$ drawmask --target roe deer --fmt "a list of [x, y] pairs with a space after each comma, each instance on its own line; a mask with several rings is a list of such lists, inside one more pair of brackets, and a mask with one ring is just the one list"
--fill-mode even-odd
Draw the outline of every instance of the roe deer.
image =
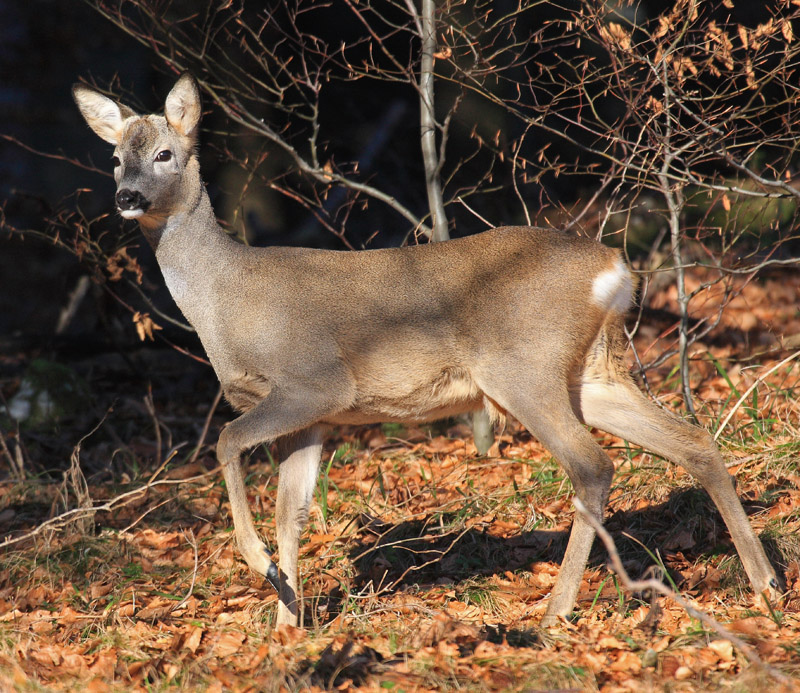
[[[278, 623], [298, 624], [298, 544], [315, 488], [325, 425], [426, 421], [485, 408], [494, 419], [511, 413], [560, 461], [587, 509], [601, 522], [615, 467], [585, 425], [611, 432], [685, 467], [706, 489], [721, 512], [755, 591], [777, 598], [780, 585], [736, 495], [732, 479], [709, 434], [660, 409], [639, 391], [624, 364], [623, 315], [631, 305], [636, 283], [619, 252], [594, 241], [542, 228], [506, 227], [451, 241], [410, 247], [351, 252], [277, 247], [247, 247], [232, 240], [218, 224], [201, 178], [195, 147], [201, 111], [199, 87], [191, 75], [183, 74], [166, 97], [164, 116], [138, 114], [83, 84], [73, 86], [73, 96], [85, 120], [97, 135], [113, 145], [117, 208], [124, 218], [137, 220], [156, 257], [172, 297], [199, 335], [230, 404], [243, 413], [221, 431], [216, 451], [227, 485], [238, 547], [250, 568], [268, 578], [279, 592]], [[247, 503], [240, 457], [249, 448], [276, 439], [281, 453], [276, 518], [280, 571], [256, 532]], [[543, 623], [571, 613], [595, 534], [589, 523], [577, 514]]]

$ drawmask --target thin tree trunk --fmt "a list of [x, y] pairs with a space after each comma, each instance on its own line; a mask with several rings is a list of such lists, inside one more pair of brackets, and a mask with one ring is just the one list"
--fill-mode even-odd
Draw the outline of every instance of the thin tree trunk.
[[[422, 0], [422, 10], [418, 26], [421, 34], [422, 50], [419, 85], [420, 104], [421, 144], [424, 163], [427, 195], [431, 217], [431, 241], [449, 240], [448, 222], [444, 206], [440, 176], [441, 162], [437, 151], [434, 103], [434, 67], [436, 47], [435, 14], [435, 0]], [[472, 417], [472, 427], [475, 444], [479, 454], [485, 455], [495, 440], [491, 422], [485, 409], [474, 411]], [[409, 7], [413, 12], [413, 3], [408, 2]]]
[[440, 163], [438, 159], [436, 140], [436, 128], [434, 106], [434, 54], [436, 50], [435, 13], [435, 0], [422, 0], [421, 31], [422, 49], [420, 78], [420, 108], [421, 142], [425, 172], [428, 201], [431, 214], [432, 241], [449, 240], [448, 224], [444, 207], [440, 177]]
[[683, 193], [682, 188], [679, 184], [674, 191], [667, 188], [666, 198], [670, 217], [670, 232], [673, 263], [676, 269], [677, 298], [680, 312], [679, 335], [679, 362], [682, 394], [687, 411], [696, 422], [697, 418], [693, 402], [690, 383], [688, 354], [689, 340], [688, 335], [689, 317], [688, 308], [689, 298], [686, 293], [685, 278], [681, 248], [680, 211], [683, 206]]
[[664, 131], [664, 160], [658, 176], [661, 190], [666, 202], [669, 219], [672, 258], [676, 271], [677, 296], [680, 314], [679, 335], [679, 367], [682, 395], [688, 414], [696, 423], [697, 419], [692, 397], [689, 376], [688, 349], [689, 344], [688, 331], [688, 308], [689, 298], [686, 294], [684, 265], [682, 253], [680, 217], [685, 201], [683, 190], [685, 184], [683, 180], [674, 183], [670, 180], [669, 173], [675, 158], [681, 155], [683, 150], [672, 148], [672, 92], [669, 86], [666, 55], [662, 60], [665, 122]]

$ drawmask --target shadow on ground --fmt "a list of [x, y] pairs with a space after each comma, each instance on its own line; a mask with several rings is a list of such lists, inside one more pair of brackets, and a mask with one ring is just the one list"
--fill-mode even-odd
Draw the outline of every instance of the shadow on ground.
[[[453, 585], [457, 595], [468, 596], [469, 582], [515, 571], [535, 570], [538, 563], [560, 564], [568, 541], [568, 530], [537, 530], [503, 538], [489, 534], [489, 525], [464, 529], [463, 518], [437, 513], [423, 520], [390, 524], [369, 516], [362, 516], [358, 540], [348, 552], [358, 572], [349, 585], [351, 592], [374, 591], [387, 595], [400, 591], [415, 592], [431, 585]], [[666, 571], [656, 573], [664, 580], [684, 590], [750, 589], [724, 522], [707, 494], [700, 488], [674, 489], [666, 501], [637, 510], [614, 512], [605, 520], [626, 569], [632, 578], [651, 577], [656, 555]], [[769, 536], [762, 536], [767, 551], [780, 576], [787, 565], [786, 547], [780, 546]], [[323, 621], [337, 616], [344, 595], [337, 589], [316, 603], [324, 612]], [[608, 555], [603, 545], [596, 540], [588, 567], [600, 567], [607, 563]], [[750, 514], [765, 510], [765, 504], [743, 499], [745, 510]], [[524, 642], [531, 640], [527, 634], [502, 633], [494, 636]], [[579, 601], [593, 598], [589, 593], [579, 595]], [[544, 597], [550, 589], [542, 587], [540, 596]]]

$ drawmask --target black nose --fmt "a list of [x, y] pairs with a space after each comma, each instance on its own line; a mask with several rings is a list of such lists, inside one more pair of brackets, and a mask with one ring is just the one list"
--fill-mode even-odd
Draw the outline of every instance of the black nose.
[[145, 210], [148, 205], [147, 201], [141, 193], [137, 191], [133, 191], [129, 189], [120, 189], [116, 195], [116, 203], [119, 210], [123, 211], [128, 210], [141, 209]]

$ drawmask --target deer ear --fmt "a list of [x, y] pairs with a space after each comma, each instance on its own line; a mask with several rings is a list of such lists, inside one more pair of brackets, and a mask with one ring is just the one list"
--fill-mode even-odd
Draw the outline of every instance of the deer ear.
[[165, 107], [165, 116], [168, 123], [178, 134], [188, 137], [195, 137], [196, 130], [201, 114], [200, 90], [196, 81], [190, 73], [185, 72], [180, 77], [166, 98]]
[[132, 110], [119, 104], [93, 89], [83, 84], [74, 84], [72, 90], [73, 98], [87, 123], [96, 134], [106, 141], [115, 145], [119, 143], [125, 119], [135, 115]]

